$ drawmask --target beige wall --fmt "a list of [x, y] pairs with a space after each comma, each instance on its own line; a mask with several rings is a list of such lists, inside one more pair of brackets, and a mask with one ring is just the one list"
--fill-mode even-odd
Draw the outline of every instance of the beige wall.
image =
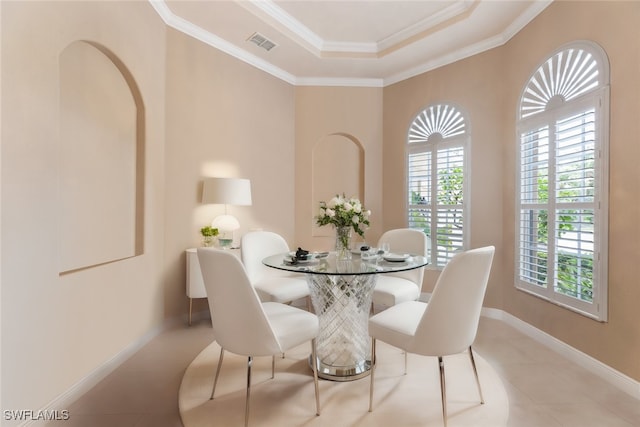
[[[449, 103], [466, 112], [472, 141], [470, 149], [470, 228], [471, 232], [470, 247], [478, 247], [495, 244], [497, 250], [486, 298], [486, 304], [493, 307], [501, 307], [501, 290], [497, 284], [504, 281], [502, 260], [503, 200], [502, 184], [505, 180], [502, 167], [502, 147], [505, 137], [501, 130], [503, 97], [500, 90], [495, 87], [496, 78], [501, 72], [501, 51], [494, 50], [385, 88], [384, 95], [384, 213], [384, 229], [406, 226], [406, 198], [405, 151], [408, 128], [417, 114], [429, 105], [437, 103]], [[439, 274], [438, 270], [430, 268], [425, 273], [423, 291], [430, 292]]]
[[[313, 167], [322, 169], [322, 173], [331, 174], [337, 173], [333, 164], [314, 165], [314, 148], [323, 143], [326, 137], [333, 134], [344, 134], [359, 142], [364, 150], [364, 195], [361, 200], [372, 213], [371, 220], [371, 227], [364, 236], [368, 242], [376, 242], [381, 232], [383, 223], [382, 192], [383, 173], [382, 166], [382, 89], [374, 88], [321, 87], [297, 87], [295, 93], [295, 106], [296, 110], [295, 127], [296, 148], [295, 159], [295, 172], [296, 190], [295, 195], [296, 245], [306, 248], [321, 250], [331, 249], [335, 243], [335, 237], [312, 236], [314, 221], [320, 207], [312, 201], [312, 187]], [[353, 196], [346, 193], [347, 198]]]
[[[405, 211], [394, 208], [402, 203], [403, 193], [393, 191], [404, 186], [404, 146], [408, 125], [419, 110], [432, 103], [451, 102], [469, 113], [472, 139], [471, 192], [471, 247], [494, 243], [497, 249], [485, 305], [502, 309], [635, 379], [640, 379], [640, 324], [637, 313], [640, 290], [638, 285], [640, 250], [640, 177], [638, 173], [640, 100], [639, 77], [640, 50], [637, 43], [640, 38], [640, 2], [555, 2], [504, 46], [385, 88], [384, 95], [384, 185], [385, 227], [403, 225]], [[521, 92], [529, 77], [542, 60], [563, 44], [576, 39], [587, 39], [599, 43], [608, 54], [611, 66], [611, 82], [609, 294], [609, 323], [600, 323], [514, 289], [514, 238], [515, 114]], [[430, 290], [438, 274], [430, 270], [426, 276], [425, 288]]]
[[[179, 32], [170, 29], [167, 40], [167, 127], [165, 176], [166, 188], [166, 226], [164, 232], [166, 249], [164, 287], [167, 315], [173, 316], [184, 312], [186, 306], [185, 291], [185, 248], [200, 246], [199, 229], [224, 211], [224, 206], [204, 205], [200, 203], [202, 181], [204, 177], [236, 177], [251, 179], [252, 206], [228, 206], [228, 212], [238, 218], [242, 228], [235, 233], [237, 244], [241, 235], [252, 229], [262, 229], [279, 232], [291, 245], [295, 245], [294, 226], [294, 160], [295, 147], [294, 134], [294, 87]], [[194, 301], [194, 311], [207, 310], [206, 300]]]
[[[162, 271], [164, 235], [164, 217], [163, 193], [165, 49], [164, 44], [165, 26], [147, 2], [132, 2], [123, 7], [119, 2], [2, 2], [2, 278], [2, 409], [38, 409], [67, 390], [77, 382], [162, 323], [165, 317], [163, 296], [158, 287]], [[143, 255], [59, 276], [58, 260], [59, 238], [57, 229], [59, 161], [59, 54], [75, 40], [87, 40], [104, 46], [126, 65], [140, 90], [146, 111], [145, 194], [145, 235]], [[100, 188], [96, 188], [94, 198], [101, 199]]]

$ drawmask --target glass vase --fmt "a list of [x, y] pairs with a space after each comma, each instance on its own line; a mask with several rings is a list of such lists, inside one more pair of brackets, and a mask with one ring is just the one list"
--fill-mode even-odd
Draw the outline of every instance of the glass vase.
[[336, 256], [338, 260], [350, 260], [352, 256], [351, 248], [352, 227], [348, 226], [342, 227], [336, 227], [336, 240], [335, 244]]
[[205, 247], [210, 247], [214, 246], [216, 238], [215, 236], [203, 236], [202, 241], [202, 246]]

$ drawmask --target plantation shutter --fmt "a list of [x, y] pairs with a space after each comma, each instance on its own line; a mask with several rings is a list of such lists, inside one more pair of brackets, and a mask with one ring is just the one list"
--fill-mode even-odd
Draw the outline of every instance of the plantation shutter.
[[464, 213], [463, 205], [464, 163], [464, 150], [460, 147], [438, 150], [437, 155], [436, 185], [437, 199], [437, 208], [436, 239], [438, 243], [438, 254], [437, 258], [438, 264], [444, 266], [455, 253], [463, 249]]
[[595, 127], [595, 109], [590, 109], [575, 115], [558, 121], [556, 125], [555, 162], [556, 166], [555, 195], [555, 244], [556, 252], [554, 258], [555, 265], [554, 290], [562, 294], [592, 303], [594, 245], [595, 177], [594, 161], [595, 157], [594, 133]]
[[547, 269], [548, 250], [546, 242], [545, 227], [548, 216], [547, 205], [548, 199], [547, 194], [549, 166], [549, 137], [548, 126], [528, 132], [521, 137], [520, 222], [519, 228], [520, 232], [520, 248], [519, 276], [521, 280], [537, 286], [547, 287]]

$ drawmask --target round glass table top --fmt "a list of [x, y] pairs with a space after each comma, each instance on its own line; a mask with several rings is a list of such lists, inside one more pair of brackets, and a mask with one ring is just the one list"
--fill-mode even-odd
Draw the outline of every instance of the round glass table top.
[[426, 257], [412, 254], [392, 254], [367, 256], [367, 254], [353, 254], [351, 260], [338, 260], [334, 252], [311, 252], [306, 260], [299, 260], [295, 258], [295, 253], [286, 253], [269, 256], [263, 259], [263, 264], [269, 267], [287, 271], [316, 274], [333, 275], [359, 275], [388, 273], [415, 269], [423, 267], [428, 264]]

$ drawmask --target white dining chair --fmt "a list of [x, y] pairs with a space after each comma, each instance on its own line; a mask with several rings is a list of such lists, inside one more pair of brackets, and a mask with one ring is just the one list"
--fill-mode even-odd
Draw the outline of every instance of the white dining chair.
[[[285, 304], [273, 302], [261, 302], [254, 288], [251, 284], [240, 260], [231, 253], [210, 248], [198, 248], [197, 253], [207, 294], [214, 336], [221, 349], [211, 395], [213, 400], [225, 350], [247, 357], [247, 372], [245, 410], [245, 426], [248, 426], [249, 416], [251, 381], [251, 369], [253, 357], [264, 356], [272, 356], [272, 379], [275, 371], [275, 355], [280, 354], [307, 341], [311, 342], [311, 360], [316, 361], [316, 337], [319, 331], [319, 321], [315, 314]], [[316, 414], [320, 414], [317, 364], [313, 362], [312, 367], [315, 390]]]
[[[375, 305], [380, 305], [388, 307], [407, 301], [414, 301], [418, 299], [421, 292], [424, 273], [424, 268], [420, 268], [409, 271], [379, 275], [373, 294], [372, 301], [372, 312]], [[378, 242], [378, 248], [382, 248], [382, 243], [388, 243], [390, 246], [390, 251], [394, 253], [408, 253], [427, 256], [428, 250], [428, 237], [420, 230], [405, 228], [400, 229], [387, 230], [380, 238]]]
[[290, 251], [288, 244], [282, 236], [276, 233], [268, 231], [254, 231], [244, 234], [241, 240], [241, 258], [247, 272], [250, 281], [255, 288], [261, 300], [274, 302], [289, 303], [305, 297], [308, 311], [310, 311], [310, 292], [305, 276], [267, 267], [261, 261], [266, 257], [281, 253], [286, 253]]
[[369, 333], [372, 339], [369, 411], [373, 411], [374, 376], [377, 362], [376, 351], [376, 341], [380, 340], [411, 353], [427, 356], [437, 356], [439, 365], [442, 408], [444, 425], [447, 426], [446, 392], [445, 375], [443, 357], [468, 351], [473, 369], [481, 403], [484, 401], [473, 354], [472, 347], [477, 331], [482, 306], [495, 250], [492, 246], [457, 253], [445, 267], [438, 278], [429, 302], [409, 301], [391, 307], [371, 317], [368, 323]]

